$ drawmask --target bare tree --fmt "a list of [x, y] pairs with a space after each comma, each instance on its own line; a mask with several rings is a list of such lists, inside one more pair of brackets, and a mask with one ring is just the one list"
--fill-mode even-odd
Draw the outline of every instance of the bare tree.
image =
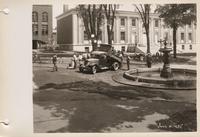
[[100, 38], [101, 32], [100, 26], [101, 27], [103, 19], [103, 9], [102, 5], [90, 4], [88, 5], [78, 5], [77, 10], [78, 14], [82, 19], [84, 24], [85, 30], [87, 34], [89, 40], [91, 40], [92, 44], [93, 50], [97, 50], [97, 42]]
[[143, 25], [145, 29], [147, 41], [147, 53], [150, 53], [150, 44], [149, 31], [150, 17], [150, 6], [152, 5], [148, 4], [138, 4], [140, 5], [135, 5], [136, 8], [139, 13], [143, 23]]
[[113, 29], [115, 17], [116, 9], [116, 4], [103, 4], [104, 11], [107, 23], [107, 28], [108, 40], [108, 44], [112, 44], [113, 36], [114, 38], [113, 33]]

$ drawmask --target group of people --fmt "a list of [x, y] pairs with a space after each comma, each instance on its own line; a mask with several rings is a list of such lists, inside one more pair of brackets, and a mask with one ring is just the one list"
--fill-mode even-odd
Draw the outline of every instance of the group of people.
[[[67, 69], [76, 69], [79, 64], [83, 61], [83, 63], [86, 59], [90, 58], [90, 54], [88, 53], [84, 53], [86, 54], [74, 54], [72, 58], [71, 59], [70, 63], [68, 64]], [[58, 68], [57, 63], [58, 59], [57, 55], [54, 55], [52, 58], [53, 67], [53, 71], [58, 71]]]
[[[71, 61], [67, 67], [67, 69], [76, 69], [79, 64], [81, 64], [82, 61], [83, 63], [86, 59], [90, 58], [90, 54], [88, 53], [84, 53], [86, 54], [74, 54], [72, 59], [71, 60]], [[146, 56], [146, 59], [147, 67], [150, 68], [152, 64], [152, 57], [150, 53], [149, 52]], [[57, 60], [57, 55], [54, 55], [52, 59], [53, 65], [53, 71], [58, 71], [57, 62], [58, 58]], [[131, 58], [128, 54], [126, 57], [127, 70], [128, 69], [129, 71], [130, 67], [130, 62]], [[123, 52], [116, 52], [116, 54], [120, 57], [121, 57], [123, 63], [124, 56]]]
[[74, 54], [72, 59], [71, 60], [71, 61], [67, 67], [69, 69], [76, 69], [79, 64], [80, 66], [80, 63], [85, 61], [86, 59], [90, 58], [90, 54], [88, 53], [84, 53], [86, 54]]

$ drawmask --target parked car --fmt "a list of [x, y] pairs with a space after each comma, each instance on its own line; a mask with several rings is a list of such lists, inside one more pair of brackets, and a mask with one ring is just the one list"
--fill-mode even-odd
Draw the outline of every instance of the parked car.
[[114, 71], [118, 70], [121, 66], [122, 61], [121, 58], [115, 55], [111, 54], [107, 52], [101, 51], [93, 51], [91, 54], [91, 58], [87, 59], [85, 59], [85, 61], [81, 64], [80, 64], [79, 68], [80, 72], [83, 72], [88, 71], [92, 73], [93, 74], [94, 74], [99, 71], [101, 70], [110, 69], [114, 70]]

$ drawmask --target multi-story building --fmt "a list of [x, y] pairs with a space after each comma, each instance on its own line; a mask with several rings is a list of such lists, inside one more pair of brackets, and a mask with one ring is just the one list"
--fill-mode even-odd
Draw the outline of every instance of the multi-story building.
[[38, 48], [43, 44], [47, 44], [51, 38], [52, 32], [52, 6], [50, 5], [33, 5], [32, 10], [32, 33], [33, 45], [33, 49], [37, 49]]
[[[116, 50], [121, 50], [125, 51], [134, 49], [137, 44], [137, 49], [145, 53], [146, 53], [146, 37], [145, 30], [142, 24], [143, 24], [139, 14], [133, 11], [124, 11], [117, 9], [116, 16], [114, 24], [114, 34], [113, 45]], [[81, 18], [77, 16], [77, 12], [74, 8], [70, 10], [66, 11], [62, 14], [57, 17], [57, 42], [60, 47], [66, 50], [83, 51], [91, 51], [92, 49], [91, 42], [87, 39], [87, 35], [84, 28], [84, 25]], [[150, 16], [150, 38], [151, 52], [156, 53], [159, 49], [161, 45], [158, 41], [161, 39], [167, 39], [169, 43], [172, 43], [172, 29], [165, 27], [163, 20], [159, 18], [159, 14], [151, 13]], [[192, 23], [192, 25], [187, 25], [183, 27], [178, 28], [177, 35], [177, 52], [195, 52], [196, 34], [195, 27]], [[108, 41], [106, 24], [106, 20], [101, 29], [102, 35], [98, 43], [107, 43]]]

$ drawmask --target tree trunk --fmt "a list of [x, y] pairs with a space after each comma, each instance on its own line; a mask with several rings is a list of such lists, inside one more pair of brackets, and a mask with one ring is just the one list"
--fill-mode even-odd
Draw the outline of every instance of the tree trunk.
[[176, 48], [177, 50], [176, 41], [176, 36], [177, 28], [175, 26], [173, 29], [173, 54], [175, 59], [176, 57]]
[[146, 31], [147, 43], [147, 53], [150, 53], [150, 44], [149, 31]]
[[108, 24], [107, 26], [107, 30], [108, 40], [108, 44], [112, 44], [112, 35], [111, 37], [112, 34], [110, 30], [110, 26]]

